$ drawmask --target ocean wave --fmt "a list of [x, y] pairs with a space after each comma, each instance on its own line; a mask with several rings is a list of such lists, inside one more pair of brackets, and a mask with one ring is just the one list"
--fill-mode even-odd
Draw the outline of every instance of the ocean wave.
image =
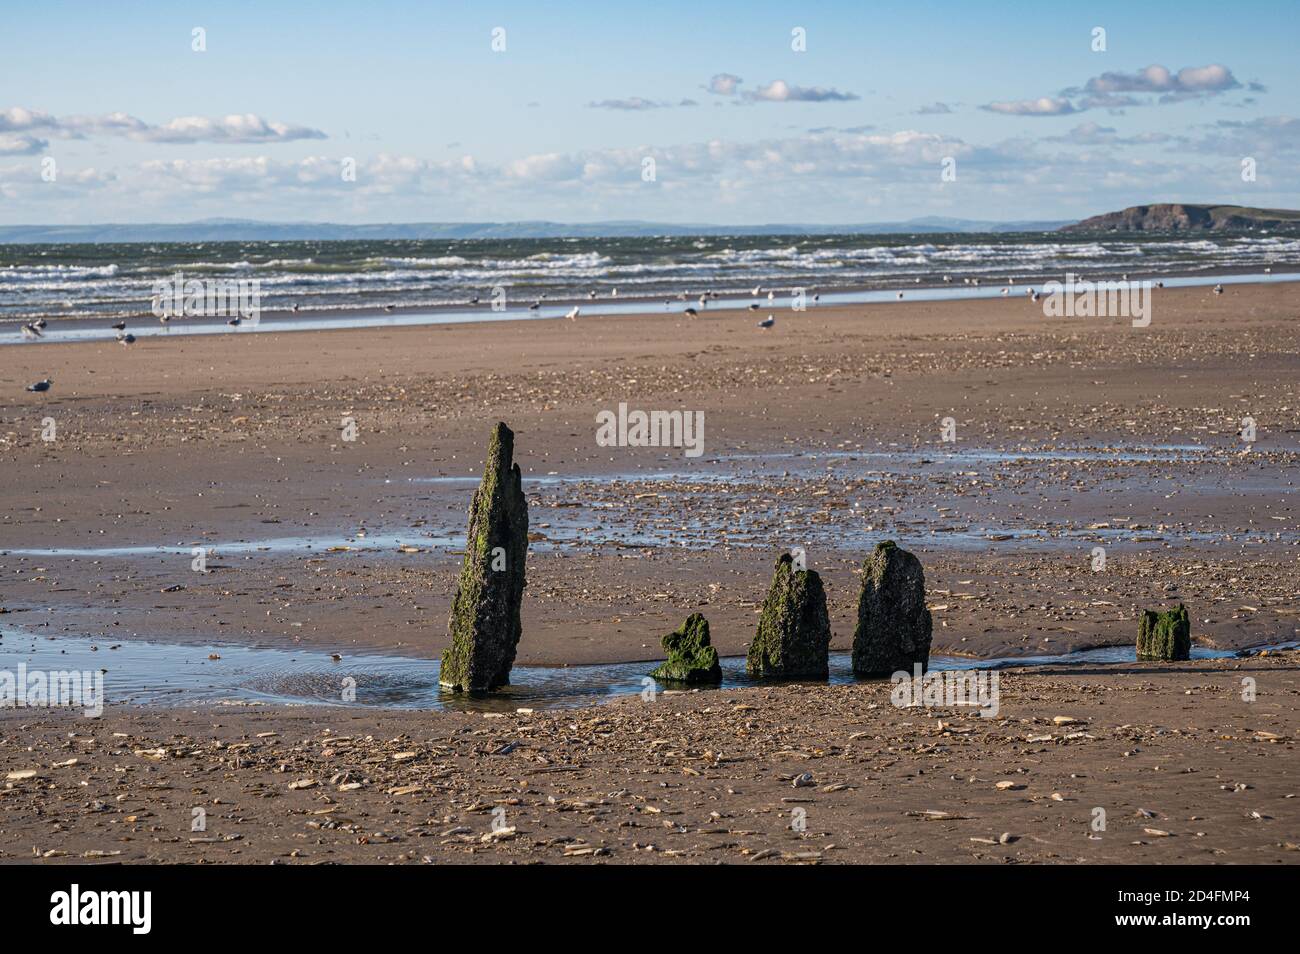
[[67, 278], [114, 278], [120, 271], [118, 264], [110, 264], [99, 266], [81, 266], [61, 265], [11, 265], [0, 269], [0, 283], [10, 282], [47, 281], [52, 275]]
[[256, 278], [268, 307], [337, 310], [391, 304], [402, 306], [449, 304], [489, 295], [496, 285], [509, 289], [509, 299], [585, 299], [592, 290], [604, 298], [617, 286], [621, 297], [668, 298], [711, 290], [743, 297], [752, 288], [884, 288], [940, 281], [943, 276], [1038, 282], [1072, 272], [1095, 276], [1126, 271], [1146, 277], [1228, 268], [1300, 265], [1300, 239], [1289, 235], [1080, 238], [1045, 234], [1037, 241], [973, 235], [928, 241], [909, 235], [894, 243], [881, 237], [812, 236], [789, 239], [726, 237], [422, 242], [192, 244], [183, 246], [139, 246], [131, 253], [88, 246], [60, 246], [57, 263], [9, 258], [0, 245], [0, 313], [103, 314], [146, 312], [154, 281], [178, 272], [197, 278]]

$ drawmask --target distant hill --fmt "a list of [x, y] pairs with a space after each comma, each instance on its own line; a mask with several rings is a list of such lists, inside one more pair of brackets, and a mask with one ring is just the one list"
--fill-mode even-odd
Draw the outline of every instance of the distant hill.
[[0, 244], [264, 241], [336, 240], [341, 241], [387, 240], [427, 240], [601, 237], [805, 235], [848, 234], [918, 234], [1053, 231], [1065, 223], [1058, 221], [997, 222], [930, 217], [907, 221], [851, 225], [807, 225], [773, 224], [742, 226], [615, 221], [573, 224], [539, 221], [491, 223], [397, 223], [350, 225], [346, 224], [215, 219], [173, 224], [28, 225], [0, 226]]
[[1231, 205], [1199, 205], [1178, 203], [1135, 206], [1119, 211], [1091, 217], [1062, 228], [1065, 232], [1088, 231], [1238, 231], [1285, 228], [1300, 228], [1300, 211], [1255, 208]]

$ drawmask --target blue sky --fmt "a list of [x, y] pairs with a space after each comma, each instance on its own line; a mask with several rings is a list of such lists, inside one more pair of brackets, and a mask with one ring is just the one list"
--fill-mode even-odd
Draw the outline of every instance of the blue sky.
[[[1294, 3], [1003, 3], [447, 3], [43, 3], [7, 8], [0, 40], [0, 223], [178, 221], [214, 216], [351, 222], [628, 219], [749, 224], [768, 222], [855, 223], [937, 215], [995, 219], [1072, 218], [1146, 201], [1208, 201], [1300, 207], [1300, 73]], [[205, 30], [206, 51], [192, 50], [194, 28]], [[806, 32], [806, 50], [791, 49], [796, 27]], [[1105, 51], [1093, 51], [1095, 27], [1105, 29]], [[491, 49], [495, 28], [504, 28], [505, 50]], [[1254, 159], [1254, 181], [1243, 181], [1242, 161]]]

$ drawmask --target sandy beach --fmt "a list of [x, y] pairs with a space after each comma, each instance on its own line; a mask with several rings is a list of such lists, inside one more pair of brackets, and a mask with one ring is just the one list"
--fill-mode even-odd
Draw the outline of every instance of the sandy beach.
[[[0, 768], [12, 779], [0, 789], [0, 861], [255, 863], [669, 863], [1294, 864], [1296, 856], [1296, 651], [1231, 661], [1002, 672], [1002, 710], [992, 719], [958, 708], [896, 708], [887, 682], [670, 694], [595, 707], [491, 715], [302, 708], [118, 709], [98, 719], [23, 710], [0, 715]], [[1242, 699], [1243, 679], [1254, 679], [1259, 694], [1251, 704]]]
[[[720, 652], [743, 653], [776, 554], [799, 545], [826, 579], [837, 648], [848, 647], [859, 563], [878, 539], [893, 538], [922, 556], [936, 619], [934, 652], [990, 656], [1130, 642], [1137, 607], [1183, 600], [1193, 609], [1198, 643], [1231, 649], [1295, 639], [1300, 528], [1291, 498], [1300, 457], [1296, 296], [1291, 285], [1165, 291], [1149, 329], [1095, 319], [1049, 321], [1031, 302], [916, 303], [783, 314], [772, 331], [758, 331], [749, 312], [440, 327], [141, 341], [129, 351], [110, 343], [4, 348], [0, 552], [7, 623], [45, 633], [306, 646], [345, 653], [378, 649], [431, 657], [441, 653], [466, 513], [491, 423], [503, 419], [515, 430], [533, 532], [519, 663], [553, 664], [657, 658], [659, 637], [697, 608], [711, 618]], [[704, 412], [703, 456], [667, 449], [596, 446], [595, 413], [619, 405]], [[46, 395], [23, 394], [22, 383], [48, 376], [56, 383]], [[206, 575], [191, 571], [191, 546], [210, 548]], [[1258, 422], [1253, 445], [1237, 436], [1246, 416]], [[1106, 547], [1105, 572], [1091, 571], [1095, 546]], [[954, 418], [956, 441], [941, 441], [942, 418]], [[44, 419], [55, 421], [56, 440], [41, 440]], [[343, 440], [345, 418], [355, 423], [356, 440]]]
[[[768, 332], [747, 312], [227, 336], [3, 348], [0, 352], [1, 644], [17, 660], [30, 642], [71, 635], [104, 641], [104, 667], [122, 642], [303, 648], [356, 660], [373, 651], [433, 660], [443, 650], [467, 508], [493, 422], [510, 423], [530, 509], [531, 548], [517, 666], [659, 660], [659, 639], [691, 612], [705, 612], [722, 655], [744, 653], [777, 554], [798, 546], [825, 579], [836, 651], [851, 643], [860, 563], [876, 540], [896, 539], [923, 560], [937, 655], [991, 658], [1132, 645], [1139, 608], [1186, 603], [1196, 646], [1230, 651], [1296, 640], [1300, 534], [1292, 494], [1300, 460], [1300, 336], [1294, 287], [1283, 284], [1159, 292], [1150, 328], [1101, 319], [1049, 320], [1028, 300], [891, 304], [782, 313]], [[899, 861], [1290, 862], [1295, 849], [1296, 652], [1192, 662], [1004, 670], [1000, 716], [890, 706], [888, 683], [722, 689], [531, 713], [417, 712], [249, 704], [165, 709], [110, 705], [103, 718], [21, 709], [0, 716], [0, 768], [19, 774], [1, 789], [0, 860], [269, 861]], [[704, 451], [597, 446], [594, 416], [619, 405], [704, 412]], [[190, 835], [190, 808], [206, 806], [208, 832]], [[1106, 808], [1111, 829], [1090, 839], [1094, 807]], [[504, 808], [510, 835], [492, 835], [493, 808]], [[1258, 700], [1241, 701], [1244, 675], [1259, 682]], [[53, 378], [47, 394], [24, 394], [23, 384]], [[193, 546], [206, 550], [206, 573], [191, 569]], [[793, 809], [807, 809], [806, 831], [789, 828]], [[1257, 422], [1254, 443], [1239, 435], [1246, 416]], [[943, 418], [953, 418], [956, 441], [941, 439]]]

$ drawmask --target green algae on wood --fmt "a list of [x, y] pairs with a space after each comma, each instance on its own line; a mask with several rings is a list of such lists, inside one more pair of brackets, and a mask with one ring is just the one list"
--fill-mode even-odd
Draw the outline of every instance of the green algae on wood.
[[810, 570], [794, 570], [792, 555], [784, 554], [777, 561], [772, 581], [761, 611], [756, 634], [748, 649], [747, 672], [754, 677], [824, 679], [829, 676], [828, 653], [831, 634], [824, 589], [819, 574]]
[[695, 613], [690, 615], [678, 629], [662, 637], [662, 645], [668, 656], [667, 660], [649, 674], [654, 678], [663, 681], [698, 683], [719, 683], [722, 677], [718, 654], [710, 642], [709, 625], [703, 614]]
[[482, 691], [507, 685], [521, 633], [521, 609], [528, 541], [528, 516], [520, 469], [513, 461], [513, 432], [503, 423], [496, 424], [491, 435], [483, 475], [470, 506], [467, 539], [463, 563], [451, 609], [448, 627], [451, 643], [441, 659], [440, 685], [453, 690]]
[[1176, 609], [1165, 611], [1144, 610], [1139, 620], [1139, 632], [1136, 649], [1138, 661], [1176, 661], [1189, 659], [1191, 646], [1189, 613], [1181, 602]]
[[871, 556], [863, 563], [857, 622], [852, 649], [852, 665], [854, 674], [864, 676], [888, 676], [899, 671], [911, 673], [916, 664], [927, 666], [932, 639], [932, 616], [926, 604], [924, 573], [919, 560], [911, 553], [900, 548], [892, 541], [885, 541], [877, 545]]

